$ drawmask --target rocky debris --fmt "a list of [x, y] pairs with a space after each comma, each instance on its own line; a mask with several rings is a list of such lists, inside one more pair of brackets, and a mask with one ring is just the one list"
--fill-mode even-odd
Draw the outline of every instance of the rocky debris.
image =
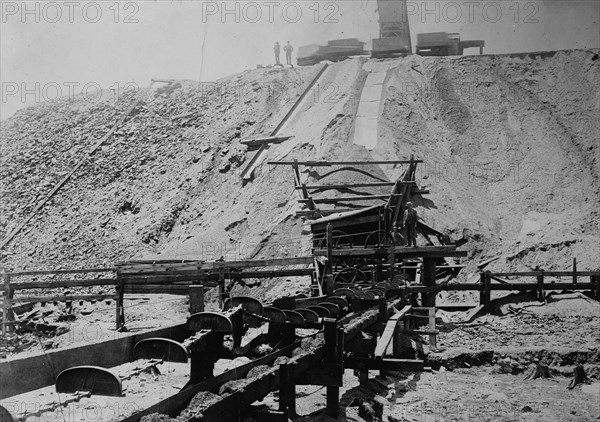
[[257, 357], [264, 356], [272, 352], [273, 351], [273, 347], [267, 344], [262, 344], [258, 346], [257, 346], [253, 349], [252, 350], [253, 355]]
[[289, 362], [289, 358], [285, 356], [281, 356], [277, 358], [276, 359], [273, 364], [273, 366], [276, 366], [288, 363]]
[[[1, 123], [0, 145], [3, 150], [0, 175], [3, 179], [0, 232], [5, 233], [15, 228], [54, 187], [112, 127], [131, 105], [144, 98], [134, 111], [72, 178], [4, 253], [8, 268], [47, 268], [59, 261], [81, 267], [115, 262], [145, 251], [165, 238], [179, 218], [169, 207], [174, 198], [182, 198], [186, 203], [199, 187], [207, 203], [214, 201], [214, 195], [204, 195], [213, 175], [243, 165], [247, 148], [239, 143], [240, 138], [263, 133], [263, 127], [286, 112], [287, 106], [283, 98], [257, 94], [251, 103], [241, 100], [238, 88], [249, 82], [284, 87], [291, 83], [301, 85], [315, 70], [305, 68], [270, 74], [262, 69], [220, 80], [223, 89], [200, 86], [196, 83], [183, 81], [157, 88], [148, 97], [132, 91], [119, 96], [115, 103], [113, 96], [92, 102], [77, 98], [71, 101], [60, 100], [27, 108]], [[125, 189], [136, 194], [136, 203], [129, 198], [115, 201]], [[215, 160], [214, 151], [225, 153]], [[135, 215], [135, 218], [123, 218], [119, 215]], [[94, 253], [81, 253], [93, 247]]]
[[[524, 310], [522, 303], [518, 305], [521, 309], [508, 316], [484, 315], [469, 323], [454, 323], [440, 326], [440, 333], [438, 337], [438, 346], [446, 348], [453, 347], [464, 347], [473, 350], [478, 350], [488, 347], [492, 344], [498, 347], [512, 346], [516, 347], [534, 344], [543, 344], [551, 346], [577, 347], [600, 341], [597, 331], [597, 327], [600, 322], [600, 316], [588, 316], [582, 307], [580, 315], [578, 309], [572, 309], [569, 314], [550, 312], [537, 302]], [[490, 344], [481, 343], [481, 338], [489, 339]], [[535, 313], [529, 312], [528, 309], [536, 309]]]
[[186, 421], [198, 416], [201, 415], [202, 411], [209, 407], [216, 402], [222, 398], [220, 396], [207, 391], [203, 391], [196, 394], [187, 407], [177, 418], [176, 421]]
[[382, 421], [383, 408], [383, 404], [376, 400], [370, 398], [366, 398], [362, 398], [353, 400], [347, 407], [358, 407], [358, 415], [366, 421], [371, 422], [375, 422]]
[[223, 372], [225, 372], [239, 367], [251, 362], [249, 358], [244, 356], [240, 356], [232, 360], [227, 360], [223, 359], [218, 361], [216, 365]]
[[499, 367], [499, 372], [509, 374], [516, 374], [522, 371], [523, 367], [516, 361], [508, 357], [497, 360], [497, 364]]
[[246, 384], [243, 380], [234, 380], [226, 383], [221, 386], [219, 390], [219, 395], [225, 395], [233, 393], [237, 391]]
[[268, 365], [258, 365], [250, 370], [246, 376], [247, 379], [249, 379], [262, 376], [263, 375], [268, 371], [271, 369]]
[[157, 413], [152, 413], [154, 414], [147, 415], [142, 417], [140, 421], [141, 422], [176, 422], [177, 420], [178, 419], [173, 419], [166, 415], [159, 414]]

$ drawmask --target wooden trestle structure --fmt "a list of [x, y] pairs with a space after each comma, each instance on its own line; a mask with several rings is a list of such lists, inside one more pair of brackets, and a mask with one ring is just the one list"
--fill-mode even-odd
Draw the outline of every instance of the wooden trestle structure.
[[[110, 350], [100, 350], [107, 345], [86, 346], [77, 354], [79, 365], [72, 367], [67, 366], [76, 350], [65, 351], [62, 358], [55, 358], [50, 366], [61, 371], [54, 381], [65, 402], [85, 404], [92, 399], [97, 402], [104, 395], [117, 405], [123, 397], [122, 383], [146, 370], [160, 374], [161, 364], [184, 365], [175, 368], [186, 375], [187, 383], [181, 390], [146, 407], [117, 415], [116, 420], [137, 422], [145, 415], [156, 412], [177, 416], [201, 392], [213, 394], [191, 420], [214, 421], [233, 421], [245, 416], [272, 421], [285, 421], [296, 413], [296, 385], [319, 385], [327, 388], [326, 413], [335, 418], [340, 416], [339, 399], [344, 369], [354, 369], [361, 383], [367, 380], [369, 370], [390, 370], [421, 371], [426, 369], [426, 361], [402, 356], [407, 336], [426, 335], [430, 349], [436, 347], [435, 309], [437, 293], [444, 290], [470, 290], [480, 292], [480, 309], [490, 304], [492, 290], [534, 290], [543, 301], [546, 289], [587, 289], [600, 299], [600, 272], [529, 272], [516, 275], [535, 278], [535, 283], [513, 283], [503, 278], [516, 274], [481, 272], [479, 283], [439, 285], [435, 281], [441, 276], [456, 275], [463, 266], [457, 260], [468, 255], [459, 249], [461, 242], [453, 242], [441, 233], [421, 222], [418, 227], [424, 246], [405, 248], [402, 236], [393, 231], [411, 197], [428, 193], [419, 188], [415, 179], [417, 160], [410, 160], [357, 162], [294, 161], [271, 163], [278, 165], [291, 165], [300, 203], [307, 208], [297, 214], [310, 219], [313, 251], [310, 256], [278, 259], [207, 262], [196, 260], [131, 261], [117, 264], [114, 269], [96, 269], [88, 271], [113, 272], [114, 276], [99, 280], [83, 280], [90, 285], [110, 284], [116, 287], [116, 328], [125, 327], [124, 299], [127, 294], [163, 293], [190, 295], [190, 315], [185, 324], [164, 330], [156, 337], [138, 338], [123, 356], [110, 356], [113, 349], [120, 350], [121, 344], [112, 344]], [[308, 185], [301, 180], [300, 166], [358, 166], [367, 164], [400, 164], [408, 166], [398, 180], [336, 185]], [[266, 305], [253, 298], [232, 296], [232, 286], [246, 279], [288, 277], [311, 277], [310, 296], [282, 297]], [[11, 278], [30, 274], [3, 274], [6, 295], [3, 300], [3, 329], [18, 322], [9, 319], [15, 289], [73, 286], [77, 281], [14, 283]], [[6, 420], [17, 421], [33, 415], [17, 411], [11, 404], [27, 400], [26, 392], [43, 385], [29, 385], [11, 389], [12, 397], [2, 396]], [[270, 344], [272, 352], [221, 374], [215, 374], [215, 362], [250, 355], [257, 345]], [[359, 195], [335, 198], [317, 198], [316, 193], [331, 189], [344, 191], [356, 187], [391, 187], [389, 195]], [[340, 208], [322, 210], [319, 206], [354, 201], [374, 200], [381, 204], [340, 212]], [[251, 405], [274, 391], [279, 391], [279, 409], [266, 412]], [[137, 372], [118, 377], [115, 367], [103, 367], [103, 351], [113, 364], [136, 363]], [[205, 311], [204, 291], [211, 288], [218, 288], [218, 311]], [[29, 370], [32, 364], [6, 366], [5, 371], [16, 374]], [[571, 283], [549, 282], [546, 277], [572, 277]], [[55, 409], [57, 404], [50, 403], [36, 411], [36, 415]], [[301, 339], [297, 334], [298, 328], [312, 333]], [[81, 355], [91, 357], [81, 365]], [[589, 275], [589, 283], [577, 279]], [[135, 394], [130, 394], [126, 400], [136, 400]]]

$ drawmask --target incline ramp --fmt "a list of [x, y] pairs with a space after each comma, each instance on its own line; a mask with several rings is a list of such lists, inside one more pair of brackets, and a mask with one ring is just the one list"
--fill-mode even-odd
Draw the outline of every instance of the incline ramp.
[[363, 69], [370, 72], [368, 75], [362, 90], [355, 123], [355, 129], [353, 143], [357, 145], [362, 145], [368, 150], [372, 150], [376, 147], [378, 138], [378, 118], [379, 120], [381, 98], [384, 82], [391, 65], [390, 63], [378, 63], [368, 62], [363, 65]]
[[[328, 67], [328, 63], [325, 63], [311, 82], [306, 88], [275, 129], [271, 132], [269, 136], [274, 137], [281, 133], [291, 119], [297, 112], [306, 100], [310, 91], [323, 75]], [[270, 144], [264, 143], [259, 149], [242, 172], [242, 177], [244, 184], [253, 178], [254, 170], [264, 159], [270, 147]]]

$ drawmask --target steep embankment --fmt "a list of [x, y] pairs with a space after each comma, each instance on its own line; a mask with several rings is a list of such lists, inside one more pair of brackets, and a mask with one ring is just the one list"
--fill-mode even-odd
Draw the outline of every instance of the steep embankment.
[[[270, 149], [266, 159], [396, 159], [412, 154], [426, 160], [417, 175], [431, 194], [415, 201], [427, 223], [458, 238], [466, 228], [472, 239], [467, 245], [478, 258], [504, 254], [494, 265], [506, 269], [539, 265], [546, 268], [566, 268], [576, 256], [581, 268], [598, 268], [598, 157], [599, 65], [597, 51], [573, 51], [542, 56], [434, 58], [411, 57], [393, 60], [384, 85], [377, 147], [371, 152], [353, 142], [354, 120], [365, 78], [362, 58], [330, 65], [302, 108], [288, 124], [284, 134], [296, 137]], [[225, 89], [204, 95], [196, 84], [183, 82], [167, 90], [157, 89], [24, 230], [3, 253], [3, 265], [11, 269], [106, 265], [135, 257], [235, 258], [298, 255], [308, 249], [308, 228], [293, 213], [299, 209], [290, 168], [260, 165], [252, 182], [243, 186], [239, 173], [252, 154], [239, 141], [252, 135], [265, 136], [275, 127], [320, 67], [289, 70], [259, 69], [221, 80]], [[6, 232], [17, 226], [33, 207], [119, 117], [132, 103], [126, 96], [114, 104], [108, 100], [90, 104], [82, 101], [43, 104], [24, 110], [2, 124], [2, 230]], [[374, 180], [348, 171], [322, 168], [303, 172], [307, 183]], [[382, 179], [393, 179], [401, 173], [402, 167], [375, 166], [366, 169]], [[322, 196], [349, 194], [329, 191]]]
[[[246, 149], [238, 140], [255, 134], [262, 135], [275, 128], [306, 83], [316, 74], [317, 68], [302, 68], [288, 71], [260, 69], [221, 80], [217, 88], [188, 82], [177, 83], [168, 89], [155, 88], [109, 140], [54, 197], [51, 201], [15, 239], [2, 254], [8, 268], [109, 265], [117, 261], [155, 253], [167, 242], [174, 226], [185, 226], [190, 220], [210, 228], [215, 213], [225, 214], [232, 203], [224, 197], [235, 198], [241, 187], [238, 170], [247, 157]], [[133, 102], [131, 95], [124, 95], [114, 104], [111, 98], [91, 102], [80, 99], [41, 105], [23, 110], [2, 124], [2, 228], [5, 233], [17, 226], [64, 175], [83, 157], [86, 150], [105, 134]], [[204, 199], [204, 206], [194, 207], [196, 197]], [[230, 214], [228, 224], [244, 219]], [[221, 232], [220, 240], [228, 238]]]
[[600, 195], [598, 130], [600, 66], [597, 51], [573, 51], [538, 55], [469, 57], [436, 59], [414, 56], [402, 62], [389, 76], [380, 130], [380, 150], [401, 155], [412, 153], [427, 160], [419, 173], [432, 194], [418, 203], [426, 220], [435, 227], [441, 227], [458, 232], [465, 228], [473, 235], [472, 250], [489, 256], [502, 255], [493, 265], [503, 269], [550, 268], [568, 268], [574, 256], [582, 268], [595, 269], [599, 266], [600, 240], [598, 203]]

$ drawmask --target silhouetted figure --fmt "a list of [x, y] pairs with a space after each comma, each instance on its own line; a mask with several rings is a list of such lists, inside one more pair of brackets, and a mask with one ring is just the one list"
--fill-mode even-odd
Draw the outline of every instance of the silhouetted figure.
[[286, 46], [284, 46], [284, 50], [286, 54], [286, 59], [287, 65], [291, 65], [291, 56], [293, 51], [293, 47], [291, 45], [289, 41], [288, 41]]
[[275, 55], [276, 65], [280, 65], [280, 46], [279, 42], [276, 42], [274, 47], [274, 51]]
[[406, 235], [408, 244], [405, 246], [417, 246], [416, 241], [416, 229], [418, 218], [417, 212], [413, 208], [412, 202], [406, 202], [406, 209], [404, 213], [403, 222], [406, 231]]

